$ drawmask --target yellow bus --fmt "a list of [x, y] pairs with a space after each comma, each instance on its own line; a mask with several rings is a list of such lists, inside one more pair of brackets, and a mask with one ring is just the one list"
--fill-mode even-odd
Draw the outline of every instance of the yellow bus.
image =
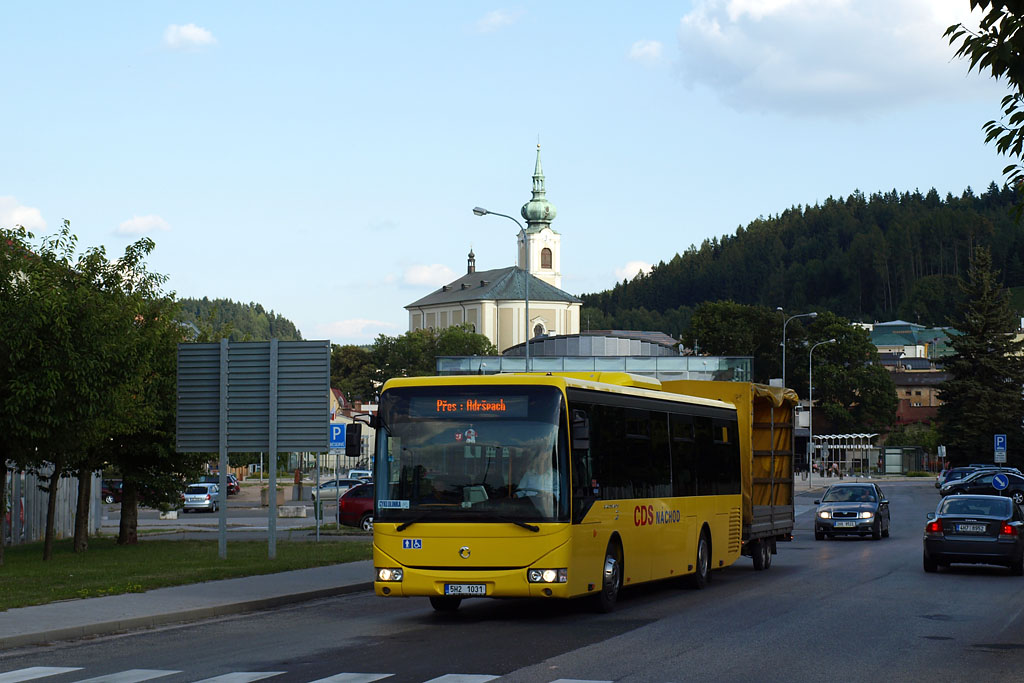
[[[374, 583], [376, 595], [390, 597], [426, 596], [437, 611], [452, 611], [470, 597], [574, 598], [589, 595], [600, 612], [612, 609], [622, 588], [654, 580], [680, 578], [700, 588], [710, 580], [712, 570], [733, 564], [744, 549], [740, 430], [736, 404], [661, 390], [659, 381], [621, 372], [402, 378], [386, 382], [380, 397], [375, 458]], [[765, 539], [764, 553], [775, 551]]]

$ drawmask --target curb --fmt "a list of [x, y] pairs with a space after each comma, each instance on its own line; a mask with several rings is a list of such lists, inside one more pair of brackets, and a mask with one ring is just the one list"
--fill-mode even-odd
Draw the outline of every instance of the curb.
[[373, 581], [368, 581], [341, 586], [222, 604], [174, 612], [168, 612], [108, 621], [10, 636], [0, 636], [0, 651], [30, 645], [37, 645], [86, 637], [108, 635], [131, 630], [178, 623], [184, 623], [214, 617], [247, 612], [373, 589]]

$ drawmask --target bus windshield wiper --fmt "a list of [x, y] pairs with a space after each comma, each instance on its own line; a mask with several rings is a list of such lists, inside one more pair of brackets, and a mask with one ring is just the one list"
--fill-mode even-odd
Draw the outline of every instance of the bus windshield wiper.
[[396, 532], [400, 532], [404, 530], [414, 524], [423, 520], [428, 517], [430, 513], [426, 513], [414, 517], [411, 519], [404, 522], [396, 527]]
[[498, 521], [516, 525], [533, 532], [539, 532], [540, 528], [541, 527], [511, 518], [499, 515], [487, 515]]

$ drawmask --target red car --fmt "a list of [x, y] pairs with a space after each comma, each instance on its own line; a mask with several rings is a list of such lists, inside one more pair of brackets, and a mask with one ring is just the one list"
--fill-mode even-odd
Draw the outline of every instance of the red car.
[[353, 487], [345, 492], [338, 500], [338, 524], [343, 525], [354, 526], [369, 532], [373, 530], [374, 495], [374, 486], [371, 482]]

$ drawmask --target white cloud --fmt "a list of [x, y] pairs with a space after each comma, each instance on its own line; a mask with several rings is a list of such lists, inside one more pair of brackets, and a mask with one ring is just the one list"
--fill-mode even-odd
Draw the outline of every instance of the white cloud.
[[316, 325], [317, 333], [334, 341], [341, 340], [341, 343], [354, 343], [371, 342], [380, 334], [398, 330], [399, 326], [393, 323], [383, 321], [367, 319], [351, 319]]
[[9, 228], [20, 225], [30, 230], [38, 230], [45, 229], [47, 224], [43, 218], [39, 209], [22, 205], [18, 203], [14, 196], [0, 196], [0, 227]]
[[615, 273], [617, 281], [627, 280], [631, 280], [637, 276], [641, 271], [645, 273], [651, 273], [652, 265], [643, 261], [630, 261], [620, 268], [615, 268]]
[[899, 107], [923, 101], [968, 97], [983, 92], [990, 97], [991, 79], [966, 79], [967, 63], [953, 58], [954, 50], [941, 35], [950, 24], [961, 21], [968, 25], [973, 21], [966, 2], [959, 11], [951, 10], [948, 4], [931, 0], [700, 0], [679, 24], [680, 72], [687, 85], [708, 87], [733, 109], [771, 111], [802, 115], [837, 114], [856, 116], [868, 110]]
[[476, 23], [476, 30], [480, 33], [489, 33], [514, 23], [522, 16], [522, 11], [511, 12], [500, 9], [489, 12]]
[[408, 268], [404, 271], [402, 280], [405, 286], [416, 287], [436, 287], [453, 281], [457, 276], [449, 267], [441, 264], [434, 264], [430, 265], [415, 265]]
[[191, 23], [184, 25], [169, 25], [164, 34], [164, 41], [167, 46], [174, 49], [200, 47], [215, 44], [216, 40], [209, 30]]
[[661, 42], [652, 40], [641, 40], [636, 42], [631, 47], [627, 58], [633, 61], [648, 65], [655, 65], [660, 64], [663, 60], [664, 47]]
[[122, 235], [143, 235], [158, 230], [165, 231], [170, 230], [169, 224], [159, 216], [151, 214], [144, 216], [133, 216], [133, 218], [122, 222], [115, 231], [115, 234]]

